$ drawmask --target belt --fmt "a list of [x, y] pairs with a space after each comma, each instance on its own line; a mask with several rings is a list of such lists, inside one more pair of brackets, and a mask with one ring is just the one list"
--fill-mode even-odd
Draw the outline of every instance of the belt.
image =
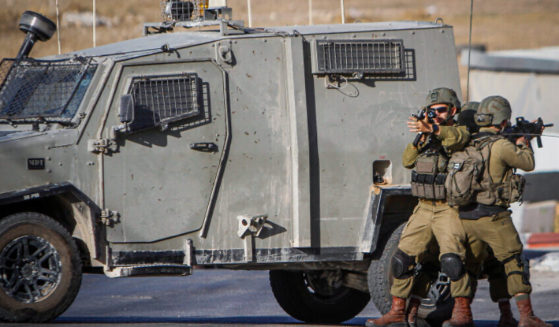
[[427, 204], [433, 205], [446, 205], [447, 203], [447, 201], [445, 200], [431, 200], [420, 198], [419, 201], [420, 202]]
[[459, 207], [459, 215], [461, 219], [469, 219], [474, 220], [478, 219], [482, 217], [495, 216], [500, 218], [501, 217], [509, 215], [508, 207], [504, 207], [493, 205], [487, 205], [476, 203], [470, 205]]

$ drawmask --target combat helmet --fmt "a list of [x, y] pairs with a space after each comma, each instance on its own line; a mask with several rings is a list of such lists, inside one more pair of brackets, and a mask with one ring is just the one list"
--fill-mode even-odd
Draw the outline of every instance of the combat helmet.
[[475, 115], [475, 122], [479, 127], [494, 125], [498, 125], [502, 122], [506, 120], [510, 120], [512, 112], [510, 104], [508, 100], [503, 97], [499, 96], [489, 96], [481, 101], [479, 107]]
[[457, 120], [458, 125], [462, 125], [467, 127], [470, 133], [475, 133], [480, 129], [475, 122], [474, 117], [480, 104], [479, 102], [471, 101], [464, 104]]
[[460, 111], [461, 105], [459, 100], [455, 91], [449, 88], [441, 87], [442, 88], [437, 88], [430, 91], [429, 92], [426, 98], [426, 106], [428, 107], [435, 104], [447, 104], [451, 107], [456, 107], [458, 112]]

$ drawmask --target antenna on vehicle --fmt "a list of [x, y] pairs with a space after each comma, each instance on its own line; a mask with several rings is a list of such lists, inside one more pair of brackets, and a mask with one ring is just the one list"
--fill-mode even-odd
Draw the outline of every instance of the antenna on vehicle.
[[252, 19], [251, 4], [251, 0], [247, 0], [248, 23], [249, 28], [250, 27], [252, 27]]
[[345, 24], [345, 11], [344, 0], [340, 0], [341, 12], [341, 20], [342, 24]]
[[473, 6], [474, 0], [470, 0], [470, 16], [469, 33], [468, 50], [468, 54], [467, 75], [467, 81], [466, 96], [466, 100], [469, 100], [469, 90], [470, 72], [470, 68], [471, 48], [472, 31], [473, 11]]
[[93, 46], [95, 49], [96, 45], [96, 0], [92, 0], [92, 26], [93, 32], [92, 30], [93, 38]]
[[313, 24], [312, 5], [312, 0], [308, 0], [308, 4], [309, 18], [309, 25], [312, 25]]
[[[59, 8], [59, 4], [58, 0], [56, 0], [55, 4], [56, 14], [57, 26], [60, 26], [60, 21]], [[58, 29], [57, 32], [57, 40], [58, 50], [58, 54], [61, 54], [61, 47], [60, 34], [60, 29]]]

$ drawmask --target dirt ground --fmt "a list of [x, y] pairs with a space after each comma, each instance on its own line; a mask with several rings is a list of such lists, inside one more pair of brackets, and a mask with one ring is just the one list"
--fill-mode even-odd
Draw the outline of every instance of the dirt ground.
[[[494, 0], [488, 1], [474, 0], [474, 10], [472, 36], [472, 44], [484, 44], [488, 50], [531, 48], [559, 45], [559, 0]], [[93, 30], [90, 23], [75, 21], [76, 14], [82, 14], [85, 19], [92, 16], [93, 0], [0, 0], [1, 5], [0, 18], [0, 57], [15, 57], [24, 36], [17, 28], [19, 18], [24, 10], [33, 10], [44, 14], [56, 22], [56, 11], [58, 2], [60, 42], [63, 53], [93, 46]], [[469, 26], [470, 0], [345, 0], [346, 23], [404, 20], [434, 21], [438, 17], [443, 18], [446, 24], [453, 25], [457, 47], [468, 43]], [[142, 36], [142, 23], [161, 21], [161, 0], [96, 0], [96, 13], [100, 24], [96, 29], [96, 44], [101, 45]], [[299, 25], [309, 24], [309, 15], [308, 4], [312, 2], [312, 20], [314, 24], [341, 23], [340, 0], [251, 0], [252, 21], [254, 27], [261, 26]], [[37, 57], [59, 53], [56, 34], [51, 41], [44, 43], [38, 42], [31, 55]], [[228, 5], [233, 8], [233, 18], [248, 23], [247, 0], [228, 0]], [[465, 68], [461, 67], [462, 80], [466, 72]]]

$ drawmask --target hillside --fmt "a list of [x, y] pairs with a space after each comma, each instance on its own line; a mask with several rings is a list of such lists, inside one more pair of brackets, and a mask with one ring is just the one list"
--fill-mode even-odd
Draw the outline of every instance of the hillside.
[[[559, 0], [500, 0], [484, 1], [476, 0], [474, 4], [474, 14], [472, 40], [473, 44], [485, 44], [488, 50], [495, 50], [525, 48], [534, 48], [559, 44]], [[470, 0], [345, 0], [346, 23], [403, 20], [414, 20], [433, 21], [438, 17], [443, 18], [445, 23], [454, 26], [455, 39], [458, 46], [467, 44], [468, 39]], [[100, 24], [96, 31], [96, 44], [100, 45], [141, 36], [143, 23], [161, 21], [160, 0], [96, 0], [96, 11]], [[3, 4], [0, 14], [0, 57], [12, 57], [16, 55], [24, 36], [17, 28], [20, 15], [25, 10], [34, 10], [42, 13], [56, 22], [56, 0], [0, 0]], [[60, 41], [62, 53], [92, 47], [92, 27], [75, 19], [91, 17], [92, 0], [58, 0], [60, 16]], [[308, 24], [308, 0], [252, 0], [252, 12], [253, 26], [268, 26]], [[340, 0], [313, 0], [313, 24], [341, 23]], [[57, 38], [55, 34], [52, 40], [46, 43], [38, 42], [31, 55], [37, 57], [58, 53]], [[247, 0], [229, 0], [228, 5], [233, 8], [234, 19], [244, 20], [247, 25]], [[461, 73], [465, 74], [463, 67]]]

